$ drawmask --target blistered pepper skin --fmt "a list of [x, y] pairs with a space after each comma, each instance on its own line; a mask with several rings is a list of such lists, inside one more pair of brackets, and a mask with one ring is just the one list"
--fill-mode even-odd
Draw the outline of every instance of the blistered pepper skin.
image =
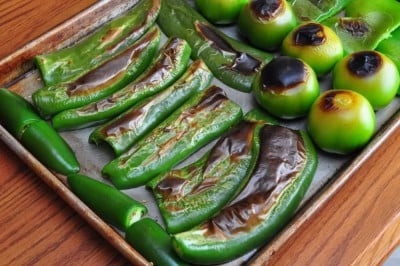
[[32, 95], [32, 100], [42, 117], [47, 117], [64, 110], [80, 107], [105, 97], [125, 86], [143, 72], [150, 63], [157, 50], [160, 40], [160, 31], [155, 27], [146, 34], [125, 51], [117, 55], [73, 82], [71, 83], [57, 84], [41, 88]]
[[153, 61], [149, 67], [136, 79], [123, 88], [107, 97], [96, 102], [77, 108], [63, 111], [54, 116], [52, 120], [53, 126], [58, 130], [68, 130], [86, 127], [104, 122], [118, 115], [140, 101], [157, 93], [165, 89], [181, 76], [186, 69], [190, 58], [191, 49], [187, 42], [182, 39], [172, 37], [169, 39], [157, 57]]
[[163, 32], [170, 36], [178, 36], [188, 41], [192, 48], [192, 57], [202, 59], [216, 77], [229, 86], [240, 91], [251, 92], [251, 84], [255, 75], [264, 64], [273, 58], [273, 56], [244, 44], [225, 35], [214, 27], [184, 0], [163, 0], [159, 16], [157, 21]]
[[96, 143], [105, 142], [109, 144], [117, 155], [120, 155], [161, 122], [176, 109], [192, 96], [206, 88], [209, 84], [213, 76], [204, 63], [200, 59], [191, 64], [187, 71], [177, 81], [164, 91], [134, 106], [124, 113], [93, 131], [89, 138], [89, 142]]
[[242, 118], [242, 111], [240, 106], [228, 99], [223, 91], [219, 87], [213, 86], [192, 98], [165, 120], [148, 135], [132, 147], [126, 152], [109, 163], [104, 167], [102, 171], [105, 176], [110, 178], [114, 185], [120, 189], [136, 187], [143, 185], [163, 172], [167, 171], [204, 145], [213, 140], [222, 134]]
[[231, 203], [215, 216], [202, 224], [188, 231], [173, 235], [173, 246], [180, 257], [186, 261], [199, 264], [216, 264], [226, 262], [242, 255], [264, 244], [274, 236], [289, 220], [297, 208], [308, 188], [313, 178], [317, 163], [317, 159], [313, 145], [305, 133], [291, 130], [280, 126], [266, 125], [260, 130], [260, 153], [258, 161], [247, 185]]
[[352, 0], [327, 0], [323, 1], [301, 0], [288, 0], [300, 21], [312, 21], [321, 22], [335, 15], [345, 8]]
[[73, 46], [43, 55], [37, 55], [34, 59], [41, 73], [44, 82], [46, 86], [73, 81], [90, 71], [120, 52], [124, 50], [143, 35], [154, 23], [158, 15], [160, 8], [160, 0], [141, 0], [125, 15], [118, 18], [108, 23], [87, 38]]

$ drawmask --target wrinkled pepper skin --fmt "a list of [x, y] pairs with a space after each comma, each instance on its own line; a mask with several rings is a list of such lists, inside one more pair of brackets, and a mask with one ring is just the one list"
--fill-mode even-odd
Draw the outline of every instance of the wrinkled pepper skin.
[[117, 18], [101, 27], [91, 35], [73, 46], [50, 53], [36, 56], [34, 60], [40, 71], [44, 82], [48, 86], [68, 82], [75, 80], [127, 48], [144, 34], [154, 23], [160, 9], [160, 0], [141, 0], [125, 15]]
[[135, 200], [122, 192], [111, 186], [87, 176], [79, 174], [74, 174], [72, 175], [68, 175], [67, 180], [69, 186], [74, 193], [91, 209], [100, 217], [112, 225], [124, 231], [125, 231], [134, 223], [141, 219], [143, 215], [147, 213], [147, 208], [141, 203]]
[[187, 100], [196, 93], [205, 89], [210, 83], [213, 76], [203, 61], [199, 60], [191, 64], [187, 71], [173, 84], [165, 90], [157, 94], [149, 99], [134, 106], [116, 118], [101, 126], [94, 131], [89, 137], [89, 142], [98, 144], [101, 142], [106, 142], [112, 147], [116, 155], [120, 155], [146, 134], [156, 127], [160, 123]]
[[122, 88], [132, 81], [148, 67], [158, 48], [161, 34], [158, 28], [154, 27], [140, 39], [125, 51], [117, 55], [73, 82], [64, 84], [58, 84], [44, 87], [35, 92], [32, 96], [33, 102], [42, 117], [47, 117], [68, 109], [77, 108], [101, 99]]
[[242, 118], [242, 111], [240, 106], [228, 99], [222, 89], [216, 86], [212, 86], [189, 100], [144, 138], [132, 147], [126, 152], [109, 163], [104, 167], [102, 171], [105, 176], [111, 178], [112, 183], [119, 189], [131, 188], [143, 185], [158, 175], [167, 171], [190, 155], [204, 145], [215, 139], [222, 134], [236, 123]]
[[173, 246], [180, 257], [186, 261], [198, 264], [214, 264], [228, 261], [264, 244], [274, 236], [289, 220], [295, 211], [307, 190], [313, 178], [317, 163], [317, 159], [314, 148], [310, 140], [304, 132], [294, 131], [280, 126], [266, 125], [260, 130], [260, 155], [252, 175], [248, 183], [239, 195], [217, 215], [200, 225], [188, 231], [173, 235]]
[[168, 265], [169, 266], [186, 266], [190, 265], [180, 259], [172, 248], [171, 238], [157, 222], [151, 219], [146, 217], [135, 223], [131, 227], [127, 229], [125, 237], [126, 241], [133, 247], [153, 265], [158, 266]]
[[148, 68], [136, 79], [120, 90], [105, 98], [93, 103], [77, 108], [63, 111], [54, 116], [52, 120], [53, 127], [59, 130], [68, 130], [86, 127], [104, 122], [120, 114], [136, 103], [165, 89], [181, 76], [186, 69], [190, 58], [191, 49], [187, 42], [182, 39], [176, 38], [170, 38], [161, 51]]
[[310, 21], [321, 22], [335, 15], [344, 9], [352, 0], [326, 0], [322, 1], [304, 0], [288, 0], [296, 14], [299, 21]]
[[243, 187], [247, 182], [257, 160], [259, 149], [259, 131], [262, 127], [265, 121], [250, 121], [245, 119], [228, 132], [224, 137], [220, 138], [210, 151], [205, 154], [201, 159], [183, 168], [172, 170], [161, 176], [154, 179], [148, 184], [152, 189], [160, 211], [162, 215], [169, 233], [174, 234], [188, 230], [210, 218], [223, 208]]
[[39, 117], [35, 112], [31, 104], [20, 96], [6, 89], [0, 89], [0, 122], [16, 139], [40, 161], [47, 167], [61, 174], [65, 175], [75, 173], [79, 171], [80, 167], [79, 163], [76, 158], [74, 153], [69, 146], [59, 134], [46, 122]]
[[272, 59], [272, 55], [253, 48], [229, 37], [218, 30], [214, 27], [184, 0], [163, 0], [160, 12], [157, 22], [162, 29], [168, 36], [178, 36], [188, 41], [192, 48], [192, 58], [201, 58], [207, 65], [216, 77], [229, 86], [240, 91], [251, 92], [251, 84], [255, 75], [262, 67], [267, 62]]

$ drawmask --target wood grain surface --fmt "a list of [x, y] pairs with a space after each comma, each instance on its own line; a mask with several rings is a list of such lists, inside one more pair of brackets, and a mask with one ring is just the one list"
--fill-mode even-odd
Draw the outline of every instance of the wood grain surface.
[[[257, 262], [261, 264], [277, 265], [378, 265], [400, 241], [400, 128], [389, 136], [374, 155], [354, 174], [346, 185], [335, 193], [321, 209], [297, 230], [295, 234], [270, 256], [261, 257]], [[0, 143], [0, 265], [126, 265], [127, 261], [66, 204], [38, 177], [21, 162], [4, 144]], [[92, 4], [95, 0], [72, 0], [68, 1], [46, 0], [14, 0], [8, 1], [0, 0], [0, 59]]]

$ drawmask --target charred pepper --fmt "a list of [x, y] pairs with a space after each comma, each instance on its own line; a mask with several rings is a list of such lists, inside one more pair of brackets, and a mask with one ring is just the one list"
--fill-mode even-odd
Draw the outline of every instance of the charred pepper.
[[52, 120], [54, 127], [58, 130], [65, 130], [86, 127], [106, 121], [118, 115], [140, 101], [157, 93], [165, 89], [181, 76], [186, 69], [188, 64], [191, 50], [187, 42], [178, 38], [170, 38], [161, 51], [159, 55], [151, 64], [149, 68], [136, 79], [120, 90], [103, 99], [93, 103], [77, 108], [63, 111], [54, 116]]
[[143, 185], [158, 175], [169, 170], [204, 145], [216, 138], [227, 130], [242, 118], [242, 111], [240, 106], [228, 99], [221, 88], [213, 86], [189, 100], [162, 123], [136, 144], [132, 146], [129, 150], [106, 165], [102, 171], [105, 176], [109, 177], [115, 186], [120, 189], [135, 187]]

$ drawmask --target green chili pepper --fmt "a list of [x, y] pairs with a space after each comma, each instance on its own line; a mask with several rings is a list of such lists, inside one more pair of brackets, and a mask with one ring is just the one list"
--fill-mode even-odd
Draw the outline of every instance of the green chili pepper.
[[264, 125], [260, 132], [260, 153], [257, 163], [248, 183], [242, 191], [231, 203], [215, 216], [202, 224], [188, 231], [173, 235], [173, 246], [180, 257], [186, 261], [198, 264], [213, 264], [228, 261], [264, 244], [276, 234], [289, 220], [297, 208], [312, 180], [317, 164], [317, 157], [312, 143], [304, 132], [294, 131], [280, 126]]
[[212, 149], [208, 152], [199, 160], [181, 169], [172, 170], [154, 179], [148, 184], [152, 189], [161, 213], [166, 224], [167, 231], [173, 234], [188, 230], [210, 218], [223, 208], [243, 187], [246, 184], [256, 162], [258, 157], [259, 147], [259, 131], [263, 126], [266, 121], [252, 121], [245, 119], [230, 131], [216, 143]]
[[242, 112], [240, 106], [228, 99], [220, 87], [212, 86], [188, 101], [171, 115], [148, 135], [132, 147], [128, 151], [112, 161], [105, 166], [102, 171], [113, 183], [119, 189], [135, 187], [143, 185], [156, 176], [171, 169], [175, 165], [183, 160], [204, 145], [216, 138], [240, 120], [242, 116]]
[[322, 1], [308, 0], [288, 0], [296, 14], [298, 19], [301, 21], [310, 21], [321, 22], [328, 18], [332, 17], [344, 9], [352, 0], [326, 0]]
[[272, 59], [272, 55], [258, 50], [231, 38], [214, 27], [184, 0], [163, 0], [160, 12], [158, 19], [158, 23], [164, 32], [169, 36], [178, 36], [188, 41], [192, 48], [192, 58], [202, 58], [207, 65], [216, 77], [226, 84], [236, 89], [247, 92], [251, 92], [251, 84], [256, 73], [260, 70], [264, 63]]
[[125, 151], [142, 137], [159, 124], [176, 109], [197, 92], [201, 91], [207, 87], [211, 81], [212, 75], [203, 61], [199, 60], [193, 63], [183, 76], [167, 89], [144, 101], [134, 106], [116, 118], [96, 129], [89, 137], [90, 142], [98, 144], [103, 141], [109, 144], [118, 156]]
[[83, 202], [105, 221], [118, 228], [125, 231], [134, 223], [141, 219], [143, 215], [147, 213], [147, 208], [142, 204], [122, 192], [111, 186], [84, 175], [78, 174], [71, 175], [68, 175], [67, 180], [70, 188]]
[[46, 166], [55, 171], [62, 174], [69, 174], [78, 172], [80, 167], [75, 155], [71, 149], [61, 136], [48, 124], [37, 115], [30, 103], [20, 96], [6, 89], [0, 89], [0, 121], [11, 134], [17, 139], [40, 161]]
[[158, 223], [153, 220], [149, 218], [144, 218], [139, 221], [135, 223], [129, 228], [127, 229], [125, 239], [142, 255], [155, 266], [161, 266], [165, 265], [172, 266], [183, 266], [188, 265], [179, 258], [173, 249], [171, 242], [171, 238]]
[[93, 103], [86, 105], [82, 107], [63, 111], [54, 116], [52, 121], [54, 127], [58, 130], [65, 130], [86, 127], [106, 121], [118, 115], [140, 101], [157, 93], [171, 85], [174, 81], [180, 77], [187, 67], [189, 60], [191, 50], [187, 42], [182, 39], [176, 38], [171, 38], [165, 45], [158, 57], [154, 60], [149, 68], [136, 79], [120, 90], [105, 98]]
[[47, 54], [36, 56], [35, 61], [41, 72], [46, 85], [50, 85], [68, 82], [75, 80], [101, 64], [128, 47], [144, 34], [153, 24], [159, 12], [160, 6], [160, 0], [141, 0], [125, 15], [115, 19], [103, 26], [94, 33], [80, 42], [73, 46]]
[[72, 83], [58, 84], [44, 87], [35, 92], [32, 96], [33, 101], [42, 116], [49, 116], [64, 110], [75, 108], [91, 103], [107, 96], [125, 86], [146, 69], [150, 63], [158, 47], [160, 39], [160, 32], [156, 26], [131, 46], [130, 48], [89, 72]]

